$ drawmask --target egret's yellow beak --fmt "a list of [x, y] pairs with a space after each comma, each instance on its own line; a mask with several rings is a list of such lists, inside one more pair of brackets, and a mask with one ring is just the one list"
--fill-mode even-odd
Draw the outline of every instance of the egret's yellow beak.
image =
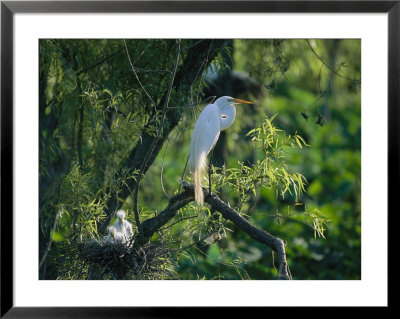
[[237, 103], [250, 104], [254, 104], [251, 102], [239, 99], [234, 99], [234, 102]]

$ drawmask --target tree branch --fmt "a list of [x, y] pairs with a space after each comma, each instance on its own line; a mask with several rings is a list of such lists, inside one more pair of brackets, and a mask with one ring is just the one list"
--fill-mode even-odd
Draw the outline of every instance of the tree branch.
[[[231, 221], [243, 231], [259, 242], [267, 246], [274, 251], [277, 252], [278, 258], [278, 279], [288, 280], [291, 279], [286, 258], [286, 254], [285, 250], [286, 244], [282, 239], [276, 237], [261, 229], [254, 226], [243, 217], [214, 194], [210, 196], [208, 191], [204, 187], [203, 189], [205, 200], [212, 208], [221, 213], [224, 218]], [[185, 206], [194, 200], [194, 185], [183, 182], [184, 191], [172, 197], [166, 209], [165, 209], [157, 216], [146, 220], [142, 222], [143, 232], [146, 240], [150, 239], [152, 235], [156, 232], [171, 219], [176, 215], [180, 208]]]
[[211, 205], [215, 210], [219, 211], [224, 218], [231, 221], [242, 230], [259, 242], [264, 244], [273, 250], [277, 252], [278, 256], [278, 275], [279, 279], [283, 279], [287, 280], [291, 278], [290, 277], [288, 271], [288, 267], [286, 259], [285, 246], [286, 246], [283, 240], [270, 234], [267, 232], [252, 225], [243, 217], [237, 212], [231, 208], [217, 196], [214, 195], [208, 196], [208, 191], [205, 195], [205, 201]]

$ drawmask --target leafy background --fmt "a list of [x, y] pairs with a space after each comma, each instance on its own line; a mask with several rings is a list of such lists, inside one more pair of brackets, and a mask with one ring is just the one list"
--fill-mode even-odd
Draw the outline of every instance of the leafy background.
[[[163, 210], [168, 204], [169, 197], [177, 193], [189, 151], [191, 133], [199, 111], [207, 103], [198, 103], [211, 96], [229, 95], [254, 101], [254, 106], [237, 106], [237, 116], [233, 125], [222, 133], [215, 150], [215, 188], [223, 171], [255, 163], [259, 155], [251, 142], [249, 132], [274, 117], [272, 124], [288, 136], [301, 136], [305, 142], [284, 149], [288, 170], [302, 174], [307, 181], [304, 192], [296, 197], [293, 191], [280, 197], [279, 187], [260, 187], [244, 202], [240, 203], [235, 186], [224, 184], [218, 190], [222, 198], [244, 213], [250, 222], [287, 242], [287, 257], [293, 279], [361, 279], [361, 41], [356, 39], [237, 40], [223, 40], [216, 55], [203, 60], [204, 67], [195, 70], [195, 80], [185, 86], [172, 88], [170, 108], [182, 108], [180, 122], [170, 133], [140, 185], [139, 208], [143, 220]], [[124, 184], [135, 177], [135, 172], [121, 169], [135, 145], [142, 142], [143, 133], [156, 134], [158, 114], [153, 115], [154, 103], [160, 104], [164, 90], [168, 89], [171, 70], [174, 68], [177, 40], [76, 40], [42, 39], [39, 46], [40, 112], [39, 150], [40, 198], [39, 216], [40, 222], [40, 279], [85, 279], [88, 266], [74, 257], [71, 238], [77, 236], [84, 239], [102, 237], [101, 225], [106, 221], [105, 208], [111, 194], [119, 194]], [[277, 276], [272, 252], [229, 223], [225, 225], [206, 208], [202, 209], [193, 204], [185, 207], [164, 231], [153, 235], [152, 242], [163, 240], [171, 244], [172, 260], [165, 266], [175, 274], [174, 279], [273, 279]], [[178, 70], [182, 68], [186, 52], [202, 44], [201, 40], [184, 39], [180, 43], [182, 50]], [[306, 212], [317, 212], [318, 219], [325, 221], [323, 236], [316, 234]], [[132, 196], [117, 199], [128, 212], [128, 220], [134, 225]], [[217, 228], [216, 236], [197, 242], [204, 234]], [[132, 64], [136, 68], [138, 79], [132, 71]], [[187, 171], [185, 180], [191, 180]]]

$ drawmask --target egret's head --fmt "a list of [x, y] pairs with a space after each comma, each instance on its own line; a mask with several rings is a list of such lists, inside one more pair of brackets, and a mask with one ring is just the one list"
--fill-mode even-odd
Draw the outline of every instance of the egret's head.
[[117, 217], [121, 223], [125, 218], [126, 216], [126, 212], [123, 210], [119, 210], [119, 212], [118, 210], [116, 214], [117, 216]]
[[224, 107], [229, 105], [242, 104], [254, 104], [251, 102], [227, 96], [223, 96], [223, 97], [218, 98], [214, 103], [220, 106], [220, 107]]

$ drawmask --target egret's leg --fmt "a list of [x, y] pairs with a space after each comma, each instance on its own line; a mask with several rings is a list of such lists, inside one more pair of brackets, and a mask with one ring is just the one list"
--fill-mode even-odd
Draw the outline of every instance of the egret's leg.
[[209, 195], [212, 195], [212, 189], [211, 184], [212, 186], [211, 177], [211, 169], [212, 163], [211, 165], [212, 159], [213, 151], [212, 149], [210, 153], [209, 166]]

